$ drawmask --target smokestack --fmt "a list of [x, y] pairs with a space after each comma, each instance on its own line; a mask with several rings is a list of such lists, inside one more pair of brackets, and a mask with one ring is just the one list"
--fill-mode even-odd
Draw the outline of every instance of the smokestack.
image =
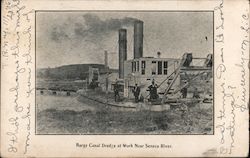
[[119, 32], [119, 78], [124, 78], [124, 61], [127, 60], [127, 30], [125, 29], [120, 29]]
[[135, 20], [134, 27], [134, 59], [143, 57], [143, 21], [138, 21], [140, 20], [136, 21]]

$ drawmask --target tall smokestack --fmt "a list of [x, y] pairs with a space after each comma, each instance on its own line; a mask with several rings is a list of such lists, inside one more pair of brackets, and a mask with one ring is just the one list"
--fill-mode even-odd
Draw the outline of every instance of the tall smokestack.
[[140, 20], [136, 21], [135, 20], [134, 27], [134, 59], [143, 57], [143, 21], [138, 21]]
[[124, 61], [127, 60], [127, 30], [125, 29], [120, 29], [119, 32], [119, 78], [124, 78]]

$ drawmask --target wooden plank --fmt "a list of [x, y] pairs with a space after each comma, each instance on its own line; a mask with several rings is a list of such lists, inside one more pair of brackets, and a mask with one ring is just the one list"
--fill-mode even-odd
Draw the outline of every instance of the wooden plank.
[[212, 71], [212, 67], [183, 67], [182, 66], [181, 71]]

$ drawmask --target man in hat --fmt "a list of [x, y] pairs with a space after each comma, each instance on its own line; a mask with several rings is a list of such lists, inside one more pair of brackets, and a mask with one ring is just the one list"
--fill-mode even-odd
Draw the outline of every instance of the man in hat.
[[152, 83], [148, 88], [148, 90], [150, 94], [150, 100], [154, 100], [158, 98], [157, 89], [158, 87], [155, 83], [153, 79]]
[[119, 101], [119, 87], [117, 79], [114, 85], [114, 92], [115, 102]]
[[136, 83], [134, 88], [133, 91], [135, 98], [135, 99], [136, 104], [139, 100], [140, 90], [140, 86], [139, 88], [137, 84]]

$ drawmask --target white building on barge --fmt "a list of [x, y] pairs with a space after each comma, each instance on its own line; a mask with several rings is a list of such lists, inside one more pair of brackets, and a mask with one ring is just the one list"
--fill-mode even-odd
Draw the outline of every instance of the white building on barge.
[[[134, 24], [134, 54], [133, 59], [127, 59], [127, 29], [119, 29], [119, 70], [117, 74], [111, 76], [117, 76], [118, 78], [114, 80], [114, 78], [110, 78], [108, 83], [112, 85], [117, 81], [121, 88], [120, 88], [126, 98], [133, 98], [132, 88], [137, 84], [141, 89], [141, 95], [145, 98], [149, 97], [149, 93], [147, 90], [153, 80], [158, 87], [158, 93], [160, 97], [165, 96], [170, 93], [174, 92], [178, 92], [182, 88], [188, 86], [188, 82], [195, 82], [196, 79], [200, 81], [204, 79], [211, 80], [212, 76], [212, 55], [210, 54], [205, 58], [193, 58], [192, 53], [185, 53], [180, 59], [168, 58], [161, 58], [160, 56], [161, 52], [157, 52], [158, 57], [143, 57], [143, 21], [136, 21]], [[193, 88], [190, 86], [188, 92], [197, 91], [197, 88]], [[113, 89], [108, 88], [109, 91]], [[104, 81], [105, 77], [102, 77]]]

